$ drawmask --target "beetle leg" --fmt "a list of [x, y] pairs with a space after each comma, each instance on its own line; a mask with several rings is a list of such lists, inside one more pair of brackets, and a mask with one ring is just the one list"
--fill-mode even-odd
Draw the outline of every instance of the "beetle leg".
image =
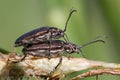
[[50, 37], [49, 46], [49, 55], [48, 55], [50, 58], [51, 54], [50, 52], [51, 48], [51, 41], [52, 41]]
[[49, 46], [48, 52], [49, 50], [48, 55], [48, 59], [52, 58], [51, 57], [51, 52], [50, 54], [51, 46], [52, 38], [51, 37], [51, 33], [50, 32], [47, 34], [46, 35], [47, 40], [49, 40], [48, 46]]
[[55, 68], [56, 69], [58, 69], [60, 66], [62, 62], [62, 56], [60, 56], [59, 62]]
[[46, 50], [45, 53], [46, 53], [45, 57], [46, 55], [48, 59], [51, 59], [50, 50]]
[[70, 60], [70, 53], [66, 53], [68, 59]]
[[26, 53], [23, 53], [24, 55], [22, 59], [19, 61], [23, 61], [27, 55]]
[[72, 51], [72, 49], [68, 51], [66, 50], [65, 52], [68, 59], [70, 60], [70, 54]]
[[48, 41], [49, 39], [49, 52], [48, 58], [51, 59], [49, 57], [51, 57], [51, 52], [50, 54], [51, 46], [52, 38], [51, 37], [51, 33], [50, 32], [46, 35], [47, 39]]
[[14, 47], [13, 53], [17, 55], [16, 51], [16, 47]]
[[70, 43], [70, 42], [67, 35], [65, 34], [63, 37], [65, 41], [65, 42]]
[[62, 65], [62, 59], [63, 61], [62, 56], [61, 54], [60, 57], [60, 58], [58, 63], [55, 67], [53, 71], [50, 72], [50, 76], [53, 76], [55, 73], [56, 72], [59, 70], [61, 63]]

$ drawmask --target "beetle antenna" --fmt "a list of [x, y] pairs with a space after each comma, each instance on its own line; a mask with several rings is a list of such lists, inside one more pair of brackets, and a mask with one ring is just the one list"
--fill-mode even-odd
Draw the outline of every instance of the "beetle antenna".
[[66, 22], [64, 32], [66, 31], [67, 25], [70, 18], [73, 12], [77, 12], [78, 11], [73, 9], [73, 7], [70, 11], [69, 15]]
[[82, 51], [80, 47], [79, 49], [80, 54], [81, 52], [82, 57], [87, 59], [87, 58]]
[[91, 40], [84, 44], [79, 47], [80, 48], [82, 48], [90, 44], [96, 43], [97, 42], [101, 42], [105, 43], [105, 41], [97, 38], [105, 37], [107, 36], [97, 36], [96, 38]]
[[96, 43], [97, 42], [101, 42], [105, 43], [105, 41], [103, 40], [96, 40], [94, 41], [90, 41], [89, 43], [89, 41], [86, 43], [80, 46], [79, 48], [82, 48], [90, 44]]

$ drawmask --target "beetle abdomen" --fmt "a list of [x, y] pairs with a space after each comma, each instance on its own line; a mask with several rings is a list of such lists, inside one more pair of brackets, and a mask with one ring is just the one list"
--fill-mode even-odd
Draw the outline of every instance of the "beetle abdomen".
[[41, 36], [47, 33], [48, 33], [49, 27], [50, 26], [44, 26], [46, 27], [41, 27], [34, 30], [28, 32], [19, 37], [15, 42], [15, 44], [20, 43], [18, 42], [26, 43], [30, 41], [32, 44], [32, 39], [33, 41], [36, 36]]
[[16, 42], [27, 38], [36, 36], [41, 35], [42, 35], [46, 32], [48, 32], [46, 31], [50, 28], [47, 26], [43, 27], [41, 27], [34, 30], [28, 32], [19, 37], [16, 41]]

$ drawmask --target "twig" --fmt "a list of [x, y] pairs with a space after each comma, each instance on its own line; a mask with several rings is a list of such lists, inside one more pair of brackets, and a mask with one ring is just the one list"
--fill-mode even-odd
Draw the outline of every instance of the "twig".
[[97, 70], [90, 70], [90, 71], [79, 75], [71, 79], [72, 80], [77, 80], [83, 78], [97, 75], [106, 74], [116, 75], [120, 75], [120, 70], [106, 69], [101, 69]]

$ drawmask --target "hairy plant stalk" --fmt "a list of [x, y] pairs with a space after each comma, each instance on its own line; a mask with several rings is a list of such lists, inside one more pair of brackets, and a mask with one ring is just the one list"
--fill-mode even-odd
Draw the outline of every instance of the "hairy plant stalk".
[[[37, 79], [38, 77], [45, 76], [49, 76], [50, 72], [53, 71], [56, 66], [59, 62], [59, 58], [54, 58], [50, 59], [46, 58], [38, 58], [40, 57], [34, 58], [36, 57], [30, 56], [26, 57], [26, 59], [22, 61], [18, 62], [15, 62], [21, 59], [22, 57], [15, 55], [11, 55], [11, 53], [7, 55], [5, 55], [1, 54], [0, 57], [0, 80], [4, 80], [4, 79], [8, 78], [12, 80], [13, 79], [17, 80], [21, 78], [22, 80], [22, 77], [27, 77], [29, 78], [31, 76]], [[62, 63], [57, 70], [51, 77], [65, 77], [62, 75], [67, 75], [72, 73], [78, 71], [84, 70], [92, 68], [107, 69], [112, 70], [110, 71], [115, 70], [116, 70], [120, 73], [120, 64], [113, 63], [109, 63], [100, 61], [89, 60], [84, 58], [72, 58], [68, 59], [67, 57], [63, 57]], [[115, 73], [113, 74], [116, 75], [120, 75], [120, 74]], [[81, 78], [80, 76], [79, 78]]]

